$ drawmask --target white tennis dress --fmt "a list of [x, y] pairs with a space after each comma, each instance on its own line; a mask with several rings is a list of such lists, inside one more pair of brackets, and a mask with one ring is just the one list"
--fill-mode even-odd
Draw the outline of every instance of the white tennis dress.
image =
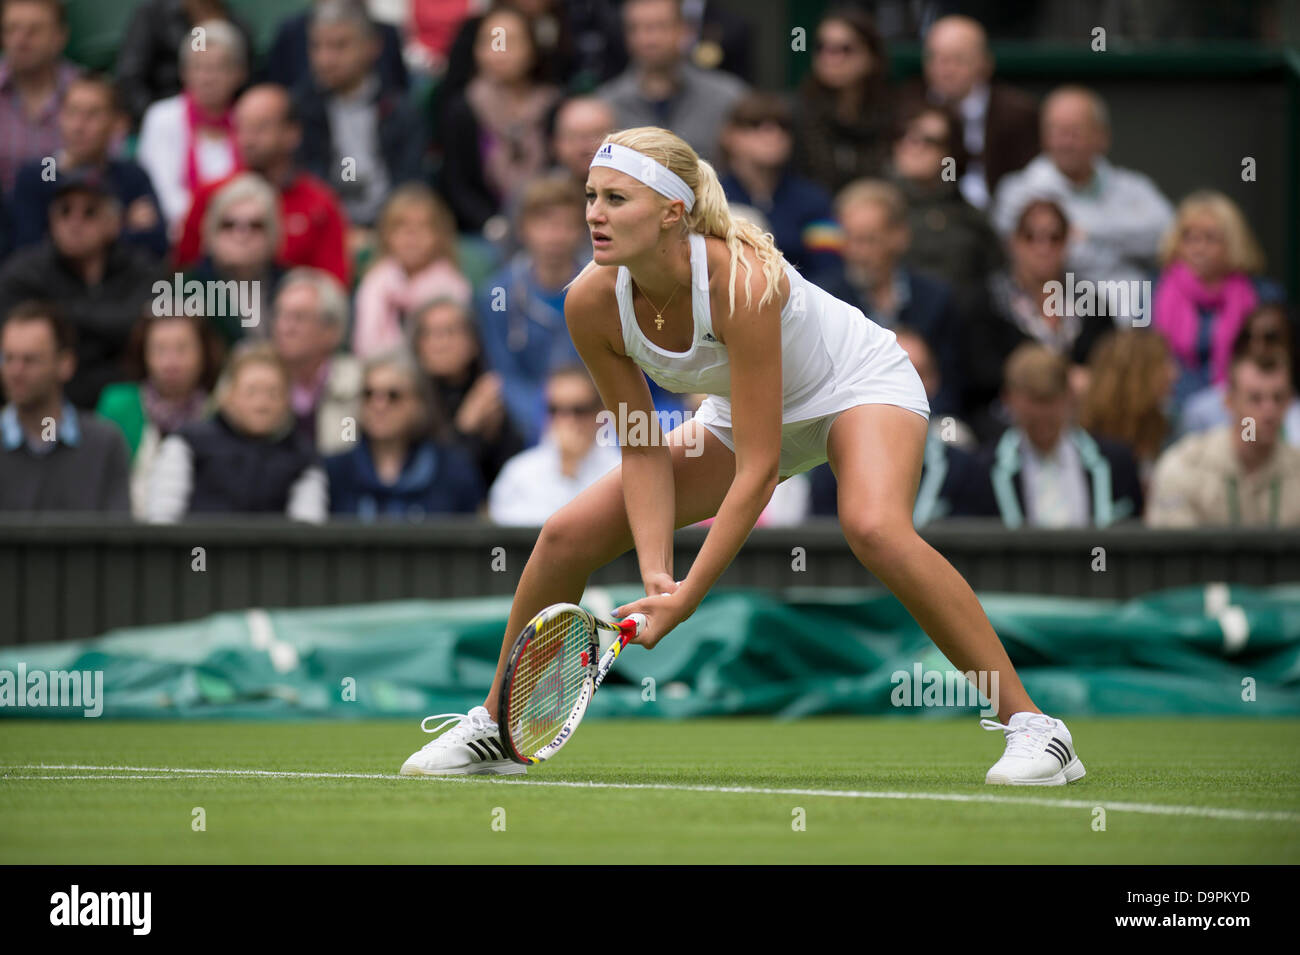
[[[831, 425], [839, 413], [860, 404], [881, 403], [900, 406], [929, 419], [929, 406], [920, 377], [893, 332], [869, 320], [861, 310], [829, 294], [784, 263], [791, 291], [782, 312], [783, 427], [779, 471], [782, 479], [808, 470], [827, 460], [826, 443]], [[725, 346], [713, 337], [705, 236], [690, 234], [694, 336], [689, 351], [673, 352], [651, 343], [640, 329], [633, 308], [630, 272], [623, 265], [618, 268], [616, 289], [626, 353], [656, 382], [670, 392], [707, 394], [694, 418], [733, 450], [729, 355]]]

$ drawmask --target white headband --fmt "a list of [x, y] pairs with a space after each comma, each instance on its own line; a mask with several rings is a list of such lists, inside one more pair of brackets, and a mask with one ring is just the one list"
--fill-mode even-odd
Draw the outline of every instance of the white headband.
[[612, 143], [602, 145], [591, 162], [591, 167], [604, 166], [622, 172], [643, 183], [662, 195], [670, 199], [683, 201], [688, 213], [696, 202], [694, 193], [684, 180], [654, 159], [628, 147]]

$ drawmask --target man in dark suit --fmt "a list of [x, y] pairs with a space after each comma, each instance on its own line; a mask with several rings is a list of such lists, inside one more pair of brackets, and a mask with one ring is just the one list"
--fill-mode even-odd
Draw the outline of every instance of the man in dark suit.
[[984, 490], [991, 498], [989, 512], [1000, 516], [1007, 527], [1103, 527], [1142, 515], [1143, 495], [1132, 451], [1120, 443], [1097, 437], [1072, 423], [1068, 361], [1044, 345], [1028, 343], [1018, 347], [1006, 361], [1004, 398], [1014, 422], [984, 454], [989, 481]]
[[[271, 49], [266, 59], [265, 80], [292, 90], [306, 79], [310, 71], [309, 36], [312, 11], [308, 9], [285, 19], [277, 28]], [[401, 33], [392, 24], [375, 22], [374, 26], [379, 39], [381, 48], [376, 65], [376, 71], [383, 89], [405, 95], [410, 89], [410, 78], [403, 58]], [[364, 10], [364, 3], [357, 6]]]
[[964, 196], [978, 208], [986, 208], [999, 180], [1008, 173], [1022, 168], [1037, 155], [1039, 143], [1038, 105], [1032, 97], [1014, 87], [992, 81], [994, 62], [983, 27], [975, 19], [953, 14], [937, 19], [925, 36], [923, 62], [925, 94], [930, 101], [947, 105], [962, 119], [966, 147], [970, 157], [960, 185]]
[[312, 8], [310, 24], [309, 72], [292, 92], [302, 132], [297, 158], [300, 166], [332, 187], [354, 226], [372, 227], [387, 195], [400, 183], [423, 178], [428, 137], [419, 110], [398, 90], [384, 86], [378, 67], [382, 45], [376, 25], [350, 0], [322, 0]]

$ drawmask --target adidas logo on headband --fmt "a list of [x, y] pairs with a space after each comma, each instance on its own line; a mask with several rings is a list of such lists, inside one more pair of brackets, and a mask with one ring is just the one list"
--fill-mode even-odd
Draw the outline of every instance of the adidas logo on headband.
[[591, 163], [592, 168], [599, 166], [613, 168], [641, 182], [667, 198], [682, 201], [687, 211], [691, 210], [695, 202], [694, 192], [682, 179], [662, 164], [640, 152], [615, 143], [606, 143], [598, 150]]

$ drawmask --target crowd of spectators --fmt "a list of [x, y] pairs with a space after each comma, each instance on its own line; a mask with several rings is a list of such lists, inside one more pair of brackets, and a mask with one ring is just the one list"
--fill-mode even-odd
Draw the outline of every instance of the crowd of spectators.
[[[944, 16], [925, 27], [921, 76], [891, 83], [888, 45], [871, 17], [854, 5], [830, 10], [809, 32], [807, 77], [791, 91], [756, 89], [754, 25], [708, 0], [483, 0], [315, 0], [280, 24], [267, 51], [224, 0], [145, 0], [128, 16], [112, 74], [85, 71], [65, 58], [70, 26], [61, 0], [2, 0], [0, 129], [0, 511], [101, 511], [159, 523], [256, 512], [312, 521], [475, 514], [500, 523], [537, 525], [620, 460], [598, 418], [602, 405], [564, 326], [565, 287], [592, 255], [585, 220], [585, 171], [605, 134], [651, 123], [672, 129], [717, 167], [733, 211], [761, 223], [793, 266], [897, 335], [924, 381], [933, 412], [914, 518], [991, 517], [1009, 526], [1080, 527], [1143, 519], [1151, 526], [1300, 525], [1300, 403], [1295, 389], [1297, 322], [1241, 208], [1213, 186], [1170, 198], [1152, 175], [1112, 163], [1109, 105], [1094, 89], [1069, 83], [1039, 99], [999, 79], [984, 27], [969, 16]], [[835, 478], [826, 464], [781, 484], [759, 524], [790, 524], [835, 512]], [[688, 415], [701, 396], [672, 395], [650, 384], [658, 410]]]

